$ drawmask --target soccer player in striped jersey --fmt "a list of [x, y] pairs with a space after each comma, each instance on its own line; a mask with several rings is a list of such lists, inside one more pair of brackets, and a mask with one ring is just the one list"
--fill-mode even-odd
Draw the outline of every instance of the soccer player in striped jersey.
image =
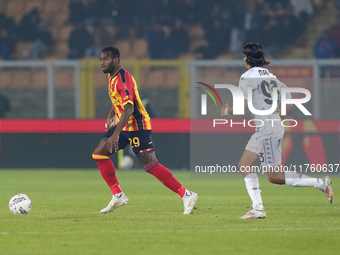
[[[103, 208], [100, 212], [105, 213], [112, 211], [121, 206], [128, 203], [128, 197], [123, 193], [121, 189], [115, 173], [115, 168], [109, 156], [130, 144], [131, 148], [139, 159], [145, 171], [154, 176], [168, 188], [180, 195], [183, 201], [184, 209], [184, 214], [191, 214], [198, 198], [197, 194], [186, 189], [177, 181], [169, 170], [158, 162], [151, 136], [151, 125], [150, 118], [141, 101], [138, 91], [136, 82], [132, 75], [121, 66], [120, 61], [120, 52], [116, 47], [108, 46], [103, 49], [101, 55], [101, 67], [104, 73], [108, 74], [109, 83], [108, 87], [108, 91], [112, 104], [112, 108], [109, 113], [105, 126], [107, 132], [103, 137], [92, 155], [97, 164], [102, 176], [111, 190], [113, 196], [107, 207]], [[118, 118], [117, 124], [114, 121], [114, 115]]]
[[[284, 129], [280, 122], [277, 121], [272, 124], [268, 120], [280, 119], [280, 102], [278, 102], [277, 107], [274, 113], [267, 115], [255, 115], [253, 119], [263, 120], [264, 125], [258, 124], [255, 134], [253, 134], [247, 145], [238, 165], [240, 169], [250, 169], [260, 160], [262, 166], [267, 168], [267, 177], [270, 182], [276, 184], [283, 184], [295, 187], [312, 187], [317, 188], [326, 194], [330, 203], [333, 203], [334, 193], [332, 187], [330, 178], [327, 176], [320, 178], [314, 178], [294, 172], [288, 172], [278, 171], [281, 164], [281, 151]], [[281, 82], [263, 66], [270, 64], [264, 59], [265, 51], [263, 46], [257, 43], [250, 43], [244, 46], [243, 57], [247, 71], [240, 78], [239, 86], [242, 90], [245, 98], [248, 98], [248, 88], [252, 90], [253, 105], [255, 109], [267, 110], [271, 108], [273, 103], [272, 96], [272, 91], [274, 86], [280, 92], [286, 85]], [[261, 192], [258, 179], [256, 172], [247, 172], [241, 171], [245, 181], [247, 191], [252, 201], [252, 209], [239, 219], [250, 219], [265, 218], [266, 214], [262, 203]], [[233, 107], [226, 104], [221, 110], [221, 115], [224, 117], [233, 113]], [[288, 104], [285, 112], [289, 113], [293, 106]], [[289, 92], [286, 98], [292, 98]], [[248, 105], [247, 100], [245, 100], [245, 107]]]

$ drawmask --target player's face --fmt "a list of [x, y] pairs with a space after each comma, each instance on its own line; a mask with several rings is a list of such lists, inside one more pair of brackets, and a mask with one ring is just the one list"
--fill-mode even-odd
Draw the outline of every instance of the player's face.
[[103, 73], [110, 73], [114, 70], [116, 65], [118, 62], [118, 58], [112, 58], [112, 53], [110, 52], [105, 52], [105, 51], [101, 53], [101, 66]]
[[247, 57], [243, 52], [243, 59], [245, 63], [247, 58]]
[[247, 57], [243, 52], [243, 60], [245, 64], [245, 67], [248, 69], [251, 67], [248, 65], [246, 59], [247, 61]]

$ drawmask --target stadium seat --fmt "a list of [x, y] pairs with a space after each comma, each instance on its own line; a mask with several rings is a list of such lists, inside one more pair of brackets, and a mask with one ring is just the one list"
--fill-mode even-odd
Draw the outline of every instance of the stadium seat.
[[56, 14], [54, 18], [53, 19], [53, 24], [59, 27], [61, 27], [65, 26], [66, 21], [67, 21], [69, 16], [69, 12], [67, 8], [66, 10], [64, 9], [60, 9], [60, 13], [59, 11], [57, 15]]
[[175, 69], [170, 69], [165, 71], [164, 76], [164, 87], [170, 87], [174, 88], [179, 86], [180, 82], [180, 72], [177, 68]]
[[45, 1], [45, 3], [43, 11], [44, 15], [49, 15], [56, 12], [58, 8], [59, 5], [65, 4], [65, 2], [64, 1], [60, 1], [48, 0], [50, 1]]
[[202, 68], [198, 68], [197, 70], [196, 68], [196, 77], [199, 78], [205, 78], [206, 70]]
[[71, 89], [75, 87], [75, 85], [74, 70], [71, 68], [57, 68], [54, 73], [54, 80], [55, 88], [61, 89], [62, 88], [67, 88]]
[[5, 13], [6, 13], [7, 6], [8, 4], [8, 0], [7, 2], [0, 5], [0, 13], [4, 14]]
[[230, 78], [235, 78], [239, 79], [239, 78], [242, 74], [242, 72], [241, 71], [227, 70], [229, 69], [225, 70], [224, 75], [225, 77]]
[[70, 35], [73, 30], [73, 27], [71, 26], [62, 26], [60, 30], [59, 30], [60, 32], [55, 38], [57, 41], [68, 42]]
[[99, 68], [95, 68], [94, 71], [94, 76], [95, 84], [96, 88], [100, 88], [107, 89], [108, 87], [108, 77], [106, 73], [105, 75], [99, 66], [97, 67]]
[[165, 71], [163, 70], [155, 70], [151, 71], [150, 69], [150, 72], [146, 73], [145, 74], [143, 81], [141, 85], [141, 88], [160, 87], [164, 87], [165, 85]]
[[33, 79], [33, 83], [31, 88], [40, 89], [46, 89], [47, 85], [47, 71], [44, 67], [44, 69], [34, 71]]
[[117, 42], [115, 46], [119, 49], [120, 53], [124, 59], [128, 59], [131, 58], [131, 42], [128, 40], [121, 40], [117, 41]]
[[14, 18], [16, 23], [19, 24], [22, 18], [24, 13], [23, 10], [23, 5], [24, 1], [22, 0], [12, 0], [8, 2], [6, 12], [6, 16], [9, 16]]
[[67, 42], [60, 42], [56, 44], [55, 50], [55, 54], [60, 58], [67, 58], [69, 50], [69, 47]]
[[42, 9], [42, 4], [43, 6], [42, 0], [28, 0], [30, 1], [25, 1], [24, 4], [24, 9], [26, 13], [30, 12], [32, 9], [37, 8], [40, 10]]
[[143, 59], [148, 57], [148, 43], [146, 39], [138, 39], [134, 42], [133, 47], [133, 49], [134, 57], [138, 59]]
[[215, 59], [220, 60], [233, 60], [234, 58], [235, 57], [231, 54], [222, 54], [216, 57], [218, 58]]
[[1, 69], [0, 74], [0, 88], [3, 89], [12, 89], [11, 84], [12, 84], [12, 80], [16, 72], [13, 70], [9, 70]]
[[178, 58], [182, 60], [191, 60], [198, 59], [202, 58], [202, 54], [198, 53], [184, 53], [186, 54], [181, 54]]
[[209, 68], [204, 68], [203, 72], [202, 73], [203, 77], [201, 78], [220, 78], [224, 77], [224, 68], [220, 68], [213, 67]]
[[17, 43], [13, 54], [15, 58], [20, 59], [24, 58], [23, 57], [22, 55], [24, 51], [30, 48], [32, 44], [31, 42], [22, 42], [21, 41], [17, 42]]
[[30, 70], [17, 69], [13, 81], [11, 85], [11, 88], [16, 89], [26, 89], [31, 88], [33, 87], [32, 80], [33, 82], [32, 75], [32, 71]]

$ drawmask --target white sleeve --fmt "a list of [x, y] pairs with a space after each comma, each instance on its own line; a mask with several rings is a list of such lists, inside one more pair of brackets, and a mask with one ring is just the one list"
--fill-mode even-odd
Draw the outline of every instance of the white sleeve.
[[[280, 90], [283, 88], [287, 88], [287, 87], [284, 83], [280, 82]], [[286, 93], [286, 99], [291, 99], [292, 97], [291, 93]]]
[[238, 86], [242, 91], [244, 95], [245, 100], [246, 99], [248, 98], [248, 94], [247, 91], [248, 85], [245, 78], [242, 75], [239, 81], [239, 86]]

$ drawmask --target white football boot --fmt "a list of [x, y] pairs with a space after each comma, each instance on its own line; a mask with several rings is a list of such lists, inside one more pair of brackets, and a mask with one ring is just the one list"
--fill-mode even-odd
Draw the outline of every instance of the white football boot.
[[195, 203], [198, 201], [196, 200], [200, 197], [197, 194], [188, 190], [186, 190], [184, 195], [182, 199], [183, 199], [184, 211], [183, 215], [184, 214], [192, 214], [194, 209]]
[[114, 195], [113, 196], [107, 207], [103, 208], [101, 211], [101, 213], [107, 213], [116, 209], [119, 207], [124, 205], [128, 203], [129, 200], [127, 196], [122, 192]]
[[333, 203], [334, 197], [334, 192], [332, 186], [331, 178], [327, 177], [329, 176], [325, 176], [321, 178], [323, 181], [323, 187], [321, 191], [327, 196], [330, 203]]
[[240, 219], [257, 219], [264, 218], [266, 217], [266, 213], [265, 213], [264, 209], [260, 210], [257, 210], [252, 208], [252, 209], [247, 212], [244, 216], [237, 218]]

